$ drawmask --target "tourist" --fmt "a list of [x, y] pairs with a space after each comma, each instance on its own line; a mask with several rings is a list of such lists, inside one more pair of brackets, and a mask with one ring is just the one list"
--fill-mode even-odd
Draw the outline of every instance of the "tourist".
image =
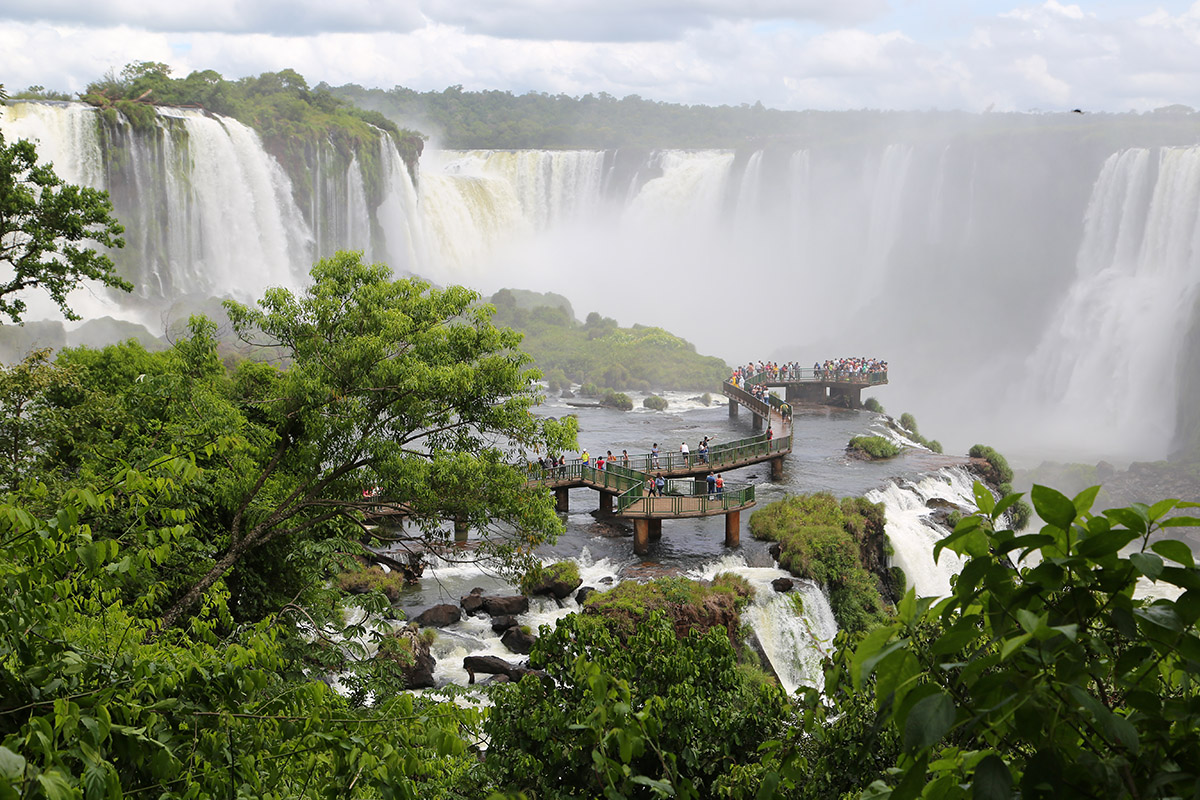
[[711, 497], [715, 493], [716, 485], [716, 477], [713, 472], [710, 471], [706, 477], [707, 489], [707, 494]]
[[586, 447], [581, 453], [581, 460], [584, 466], [590, 466], [590, 455]]
[[773, 431], [772, 427], [768, 424], [767, 434], [766, 432], [767, 441], [770, 442], [773, 438]]
[[658, 474], [655, 480], [656, 493], [660, 496], [664, 495], [666, 483], [661, 473]]
[[627, 450], [623, 448], [622, 453], [622, 466], [627, 469], [629, 468], [629, 458]]
[[681, 442], [680, 452], [685, 466], [691, 466], [690, 457], [690, 452], [688, 446], [685, 442]]
[[651, 457], [651, 467], [655, 469], [659, 469], [659, 447], [656, 441], [652, 446]]
[[648, 476], [646, 480], [646, 489], [647, 495], [653, 497], [656, 493], [656, 486], [653, 477]]
[[723, 478], [719, 473], [715, 480], [716, 494], [719, 496], [723, 495], [724, 483]]
[[605, 467], [605, 456], [598, 456], [596, 464], [596, 470], [603, 471]]

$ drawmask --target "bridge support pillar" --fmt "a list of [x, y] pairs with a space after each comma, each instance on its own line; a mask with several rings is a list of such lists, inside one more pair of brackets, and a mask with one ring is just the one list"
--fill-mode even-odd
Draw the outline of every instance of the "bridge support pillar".
[[649, 526], [649, 541], [659, 541], [662, 536], [662, 519], [658, 518], [648, 520]]
[[634, 520], [634, 552], [638, 555], [645, 555], [649, 553], [650, 531], [651, 520], [639, 518]]
[[770, 470], [771, 480], [774, 482], [780, 482], [783, 478], [783, 457], [782, 456], [770, 460]]
[[757, 414], [753, 414], [753, 418], [752, 431], [758, 432], [762, 430], [762, 417]]
[[557, 512], [565, 512], [569, 511], [569, 489], [565, 487], [554, 488], [555, 496], [555, 506]]
[[729, 418], [737, 418], [739, 411], [739, 404], [734, 400], [730, 399], [728, 405], [728, 414]]
[[468, 539], [468, 527], [465, 518], [458, 516], [454, 520], [454, 538], [456, 543], [465, 543]]
[[613, 502], [613, 495], [607, 492], [600, 491], [599, 496], [599, 510], [603, 513], [612, 513]]
[[725, 516], [725, 547], [738, 547], [740, 544], [740, 510], [728, 512]]

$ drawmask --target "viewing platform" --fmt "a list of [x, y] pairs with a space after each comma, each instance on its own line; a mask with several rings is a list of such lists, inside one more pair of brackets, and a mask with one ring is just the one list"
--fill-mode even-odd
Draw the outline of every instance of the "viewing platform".
[[[775, 373], [760, 372], [744, 380], [744, 386], [764, 386], [768, 388], [785, 388], [785, 398], [778, 403], [808, 402], [856, 409], [862, 407], [861, 394], [864, 389], [886, 385], [888, 381], [888, 372], [862, 372], [831, 369], [798, 368], [779, 371]], [[729, 413], [732, 418], [738, 416], [738, 406], [745, 406], [755, 413], [755, 430], [761, 430], [761, 419], [765, 417], [765, 403], [754, 396], [743, 387], [739, 387], [727, 380], [722, 387], [723, 393], [730, 399]], [[779, 399], [771, 397], [773, 403]]]
[[[790, 417], [778, 413], [777, 422], [772, 422], [772, 432], [721, 444], [712, 444], [707, 454], [671, 452], [657, 454], [643, 453], [629, 456], [628, 460], [615, 458], [602, 470], [577, 458], [559, 466], [542, 468], [534, 465], [531, 481], [555, 491], [557, 511], [569, 511], [569, 489], [590, 488], [600, 493], [600, 511], [634, 521], [634, 552], [640, 555], [648, 554], [650, 542], [661, 538], [662, 520], [725, 515], [725, 545], [734, 547], [740, 544], [740, 511], [755, 506], [755, 486], [726, 484], [721, 491], [708, 492], [707, 475], [764, 462], [770, 462], [772, 480], [782, 479], [782, 458], [792, 451]], [[666, 481], [662, 495], [650, 495], [648, 482], [661, 475]], [[775, 424], [783, 435], [774, 436]]]

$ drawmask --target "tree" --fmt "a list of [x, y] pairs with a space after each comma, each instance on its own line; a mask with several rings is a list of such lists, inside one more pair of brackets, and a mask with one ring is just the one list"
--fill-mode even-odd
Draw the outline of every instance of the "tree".
[[67, 294], [86, 279], [96, 280], [106, 286], [129, 292], [134, 286], [118, 275], [110, 258], [94, 247], [121, 248], [123, 228], [112, 215], [112, 205], [106, 191], [67, 184], [56, 175], [51, 164], [38, 164], [35, 146], [24, 139], [7, 146], [0, 134], [0, 314], [7, 315], [12, 322], [19, 322], [27, 307], [21, 293], [29, 289], [44, 289], [68, 319], [80, 319], [67, 304]]
[[254, 361], [243, 364], [233, 379], [248, 422], [244, 435], [258, 447], [254, 470], [230, 472], [222, 494], [231, 499], [223, 550], [210, 570], [164, 615], [164, 624], [173, 624], [249, 552], [278, 539], [318, 533], [361, 536], [364, 511], [384, 507], [408, 517], [426, 542], [445, 542], [448, 519], [479, 532], [478, 557], [526, 560], [533, 546], [561, 529], [547, 492], [526, 485], [524, 471], [513, 466], [530, 452], [574, 449], [575, 421], [537, 420], [529, 410], [540, 398], [528, 356], [518, 350], [520, 335], [490, 324], [491, 306], [477, 304], [478, 295], [464, 288], [434, 289], [420, 280], [391, 280], [387, 266], [362, 264], [361, 254], [342, 252], [313, 266], [312, 285], [299, 296], [286, 289], [270, 289], [256, 310], [230, 301], [226, 306], [235, 331], [248, 346], [284, 352], [289, 362], [285, 371]]

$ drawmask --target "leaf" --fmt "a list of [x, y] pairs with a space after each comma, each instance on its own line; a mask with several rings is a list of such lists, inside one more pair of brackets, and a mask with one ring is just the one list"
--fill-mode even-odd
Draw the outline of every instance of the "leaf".
[[1156, 580], [1162, 572], [1164, 567], [1163, 561], [1159, 556], [1152, 553], [1133, 553], [1130, 557], [1130, 561], [1136, 570], [1152, 580]]
[[1119, 508], [1109, 509], [1103, 512], [1105, 516], [1116, 521], [1130, 530], [1137, 532], [1140, 535], [1144, 535], [1147, 529], [1148, 521], [1144, 514], [1139, 514], [1137, 509], [1131, 507], [1129, 508]]
[[25, 758], [4, 746], [0, 746], [0, 775], [12, 782], [16, 782], [21, 779], [26, 767], [26, 762]]
[[1169, 518], [1159, 523], [1159, 527], [1165, 528], [1170, 527], [1195, 527], [1200, 526], [1200, 518], [1183, 516]]
[[1078, 514], [1083, 514], [1089, 512], [1099, 492], [1101, 487], [1098, 485], [1087, 488], [1082, 491], [1073, 499], [1072, 503]]
[[1012, 796], [1012, 775], [1006, 763], [997, 754], [990, 754], [982, 759], [976, 767], [972, 783], [972, 797], [976, 800], [1009, 800]]
[[1032, 633], [1027, 633], [1004, 640], [1001, 650], [1001, 660], [1007, 660], [1014, 651], [1021, 647], [1032, 638]]
[[980, 482], [976, 481], [973, 487], [973, 492], [977, 507], [982, 513], [990, 515], [995, 507], [995, 499], [991, 491]]
[[1051, 488], [1036, 484], [1032, 488], [1030, 494], [1034, 507], [1040, 518], [1064, 531], [1069, 530], [1077, 515], [1074, 504], [1060, 492]]
[[1136, 538], [1137, 534], [1124, 529], [1118, 529], [1086, 536], [1079, 541], [1076, 548], [1078, 553], [1088, 558], [1095, 559], [1118, 552]]
[[74, 792], [68, 778], [59, 770], [55, 769], [38, 775], [37, 780], [46, 796], [50, 800], [72, 800]]
[[921, 699], [912, 708], [904, 722], [903, 741], [905, 747], [911, 751], [915, 751], [931, 747], [940, 742], [953, 725], [955, 718], [955, 706], [950, 696], [940, 690]]
[[1015, 504], [1021, 500], [1023, 493], [1017, 493], [1013, 492], [1006, 495], [998, 502], [991, 513], [992, 519], [997, 519], [1006, 511]]

